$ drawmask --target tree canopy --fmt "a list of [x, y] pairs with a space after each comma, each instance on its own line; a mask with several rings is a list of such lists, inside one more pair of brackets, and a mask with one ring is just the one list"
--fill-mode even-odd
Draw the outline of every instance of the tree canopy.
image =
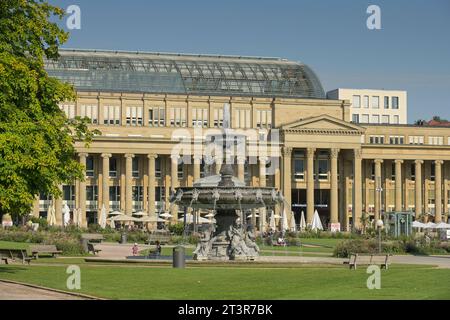
[[73, 87], [49, 76], [44, 68], [44, 59], [58, 59], [58, 47], [68, 39], [68, 34], [55, 23], [50, 21], [53, 16], [62, 20], [65, 11], [42, 0], [9, 0], [0, 2], [0, 215], [7, 213], [18, 215], [29, 213], [35, 195], [40, 193], [60, 195], [58, 187], [61, 183], [69, 183], [77, 179], [84, 179], [83, 169], [75, 156], [74, 142], [78, 139], [89, 143], [96, 132], [88, 129], [86, 118], [67, 119], [58, 104], [65, 101], [74, 101], [75, 95]]

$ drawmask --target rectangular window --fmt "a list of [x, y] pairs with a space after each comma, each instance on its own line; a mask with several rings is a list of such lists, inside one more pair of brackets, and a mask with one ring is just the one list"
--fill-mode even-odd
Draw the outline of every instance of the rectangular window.
[[396, 174], [395, 171], [395, 163], [393, 160], [391, 163], [391, 180], [394, 181], [395, 181]]
[[88, 156], [86, 159], [86, 176], [89, 177], [94, 177], [94, 158], [92, 156]]
[[352, 117], [352, 122], [355, 123], [359, 123], [359, 114], [353, 114]]
[[415, 181], [415, 163], [411, 163], [410, 168], [410, 172], [412, 182], [413, 181]]
[[132, 186], [132, 201], [143, 201], [143, 187], [141, 186]]
[[62, 200], [71, 201], [75, 200], [75, 186], [73, 185], [64, 185], [63, 188], [63, 195]]
[[384, 96], [384, 109], [389, 109], [389, 98], [388, 96]]
[[369, 95], [368, 97], [367, 95], [363, 97], [363, 107], [365, 108], [369, 108]]
[[177, 167], [178, 175], [178, 179], [183, 179], [184, 175], [184, 166], [182, 162], [178, 164], [178, 169]]
[[163, 107], [152, 107], [147, 111], [149, 112], [148, 123], [149, 126], [154, 127], [165, 126], [165, 108]]
[[208, 127], [208, 109], [204, 108], [194, 108], [191, 110], [192, 120], [192, 127]]
[[297, 179], [303, 180], [304, 178], [304, 159], [294, 159], [294, 178]]
[[126, 110], [126, 124], [129, 126], [142, 126], [143, 122], [142, 113], [143, 115], [143, 107], [138, 107], [134, 106], [132, 107], [127, 107]]
[[389, 124], [390, 119], [389, 115], [382, 115], [382, 124]]
[[98, 199], [98, 186], [94, 185], [96, 186], [89, 185], [91, 186], [86, 186], [86, 200], [89, 201], [97, 201]]
[[384, 136], [377, 136], [373, 135], [369, 137], [369, 143], [374, 144], [384, 144]]
[[219, 128], [223, 127], [223, 109], [214, 109], [214, 127]]
[[361, 123], [369, 123], [369, 114], [362, 114], [361, 119]]
[[380, 120], [379, 115], [372, 115], [372, 123], [377, 124], [381, 123], [380, 122]]
[[171, 107], [169, 109], [170, 123], [172, 127], [186, 127], [186, 109], [183, 107]]
[[318, 162], [318, 168], [319, 180], [327, 180], [328, 178], [328, 160], [326, 159], [319, 159]]
[[120, 106], [104, 106], [103, 108], [104, 120], [104, 124], [107, 125], [120, 125], [121, 114], [120, 110]]
[[398, 115], [394, 115], [393, 118], [393, 124], [399, 124], [399, 116]]
[[234, 109], [234, 128], [251, 128], [251, 114], [250, 109]]
[[433, 145], [443, 145], [443, 137], [441, 136], [429, 136], [428, 139], [428, 144]]
[[91, 123], [93, 124], [97, 124], [98, 122], [98, 106], [96, 105], [81, 105], [80, 110], [80, 114], [81, 118], [85, 118], [85, 117], [89, 118]]
[[120, 201], [120, 186], [110, 186], [109, 189], [109, 201], [114, 201], [112, 202], [119, 201]]
[[60, 108], [65, 114], [68, 119], [74, 119], [75, 117], [75, 104], [60, 104], [59, 106]]
[[404, 136], [390, 136], [390, 139], [389, 137], [390, 144], [404, 144]]
[[138, 157], [134, 157], [133, 159], [132, 157], [132, 177], [137, 178], [139, 177], [139, 159]]
[[117, 177], [117, 159], [115, 157], [111, 157], [109, 160], [109, 176], [115, 178], [113, 177]]
[[431, 162], [430, 173], [430, 179], [431, 181], [435, 181], [435, 163], [433, 162]]
[[157, 178], [161, 178], [161, 157], [160, 159], [159, 157], [155, 159], [155, 177]]
[[420, 145], [424, 144], [424, 136], [409, 136], [409, 144], [415, 144]]
[[352, 104], [353, 108], [360, 108], [361, 97], [358, 95], [353, 95], [353, 102]]
[[393, 97], [392, 98], [392, 109], [399, 109], [399, 98], [395, 96]]
[[271, 111], [269, 110], [257, 110], [257, 128], [262, 128], [271, 129]]
[[375, 164], [373, 161], [371, 164], [371, 175], [370, 179], [373, 180], [375, 180]]
[[379, 108], [379, 96], [373, 96], [371, 100], [372, 100], [372, 108], [377, 109]]

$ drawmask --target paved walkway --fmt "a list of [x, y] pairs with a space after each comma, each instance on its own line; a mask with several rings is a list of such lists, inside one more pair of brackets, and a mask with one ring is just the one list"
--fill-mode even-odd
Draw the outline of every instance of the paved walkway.
[[[319, 263], [342, 265], [347, 259], [328, 257], [314, 257], [279, 255], [281, 256], [261, 256], [257, 259], [260, 261], [275, 262], [283, 262], [321, 264]], [[450, 256], [422, 256], [400, 255], [392, 257], [392, 263], [407, 264], [412, 264], [435, 265], [441, 268], [450, 268]], [[133, 244], [101, 243], [96, 245], [97, 248], [102, 250], [98, 256], [98, 257], [108, 259], [124, 259], [128, 256], [132, 256], [132, 248]], [[149, 248], [154, 248], [154, 246], [146, 245], [139, 245], [139, 250], [143, 250]]]
[[84, 298], [62, 293], [52, 291], [43, 289], [36, 288], [23, 285], [11, 283], [0, 281], [0, 300], [84, 300]]

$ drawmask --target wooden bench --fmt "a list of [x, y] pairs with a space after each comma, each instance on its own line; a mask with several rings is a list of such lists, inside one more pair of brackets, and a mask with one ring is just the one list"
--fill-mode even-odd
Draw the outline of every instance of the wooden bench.
[[57, 254], [61, 254], [62, 252], [61, 250], [57, 250], [57, 249], [55, 245], [34, 245], [29, 247], [33, 258], [37, 259], [39, 258], [39, 254], [51, 254], [54, 258]]
[[99, 253], [99, 252], [103, 250], [99, 249], [96, 249], [92, 243], [89, 243], [87, 244], [88, 248], [88, 252], [92, 252], [95, 255]]
[[26, 250], [22, 249], [0, 249], [0, 260], [5, 262], [5, 264], [9, 264], [9, 260], [13, 261], [20, 260], [21, 260], [23, 265], [26, 261], [29, 265], [33, 257], [29, 257]]
[[89, 241], [90, 242], [94, 242], [99, 243], [104, 240], [104, 236], [102, 234], [88, 233], [85, 233], [81, 234], [81, 239], [85, 239]]
[[388, 269], [388, 267], [390, 263], [390, 254], [353, 254], [353, 252], [350, 256], [348, 263], [350, 269], [356, 269], [357, 265], [380, 265], [382, 269], [383, 268]]

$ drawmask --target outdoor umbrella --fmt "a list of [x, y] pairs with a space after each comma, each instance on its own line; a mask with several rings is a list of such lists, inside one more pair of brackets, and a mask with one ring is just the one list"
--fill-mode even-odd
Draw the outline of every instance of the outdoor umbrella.
[[311, 225], [311, 229], [314, 230], [323, 230], [323, 227], [319, 216], [317, 210], [315, 210], [312, 223]]
[[[211, 222], [207, 219], [200, 217], [199, 216], [196, 222], [200, 224], [205, 223], [209, 223]], [[193, 215], [191, 214], [187, 214], [186, 219], [186, 223], [193, 223]], [[182, 217], [177, 220], [179, 221], [184, 221], [184, 217]]]
[[70, 220], [70, 209], [67, 204], [66, 202], [63, 207], [63, 222], [64, 226], [67, 226], [69, 224]]
[[109, 219], [115, 222], [126, 222], [139, 221], [138, 218], [133, 217], [128, 215], [125, 215], [121, 214], [123, 215], [118, 215], [111, 218]]
[[291, 212], [291, 220], [290, 218], [291, 231], [296, 232], [297, 232], [297, 229], [295, 221], [295, 216], [293, 212]]
[[431, 222], [429, 222], [425, 224], [423, 228], [426, 229], [434, 229], [436, 226], [436, 224]]
[[282, 215], [282, 230], [283, 232], [289, 229], [287, 218], [286, 212], [284, 208], [283, 210]]
[[[253, 216], [253, 214], [250, 214], [246, 217], [249, 219], [251, 219]], [[259, 215], [255, 213], [254, 217], [258, 218], [259, 216]]]
[[425, 224], [418, 221], [414, 221], [412, 224], [412, 227], [415, 228], [424, 228]]
[[305, 212], [301, 211], [300, 227], [300, 231], [301, 229], [302, 231], [306, 229], [306, 223], [304, 213]]
[[118, 211], [113, 211], [109, 213], [109, 215], [113, 216], [120, 215], [124, 214]]
[[160, 214], [160, 217], [166, 218], [170, 218], [173, 216], [169, 213], [167, 212], [163, 212], [165, 213]]
[[149, 216], [145, 216], [140, 218], [139, 219], [138, 217], [136, 221], [141, 222], [165, 222], [165, 220], [158, 217]]
[[213, 218], [215, 216], [214, 213], [211, 212], [206, 215], [204, 216], [207, 218]]
[[116, 228], [115, 223], [113, 219], [110, 219], [110, 228], [115, 229]]
[[138, 216], [143, 216], [147, 215], [145, 212], [139, 211], [140, 212], [136, 212], [131, 215]]
[[73, 211], [73, 222], [75, 226], [79, 226], [78, 219], [78, 212], [76, 208], [74, 208]]
[[437, 224], [436, 224], [435, 228], [438, 229], [450, 229], [450, 224], [444, 223], [445, 222], [441, 222]]
[[105, 229], [106, 225], [106, 209], [104, 204], [103, 203], [102, 208], [100, 214], [99, 224], [102, 229]]
[[275, 218], [274, 211], [272, 210], [270, 218], [269, 225], [272, 230], [275, 230], [276, 229]]

